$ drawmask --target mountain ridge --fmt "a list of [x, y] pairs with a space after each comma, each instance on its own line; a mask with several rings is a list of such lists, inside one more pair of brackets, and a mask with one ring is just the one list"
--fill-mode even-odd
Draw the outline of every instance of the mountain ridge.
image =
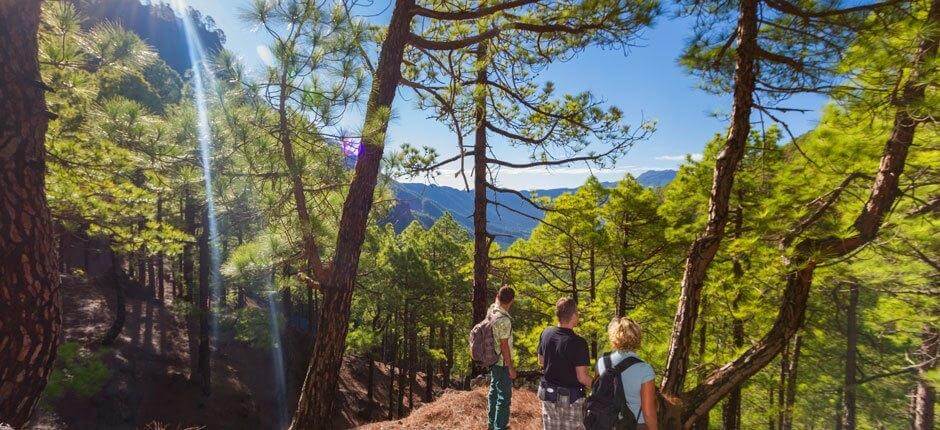
[[[427, 228], [446, 212], [450, 212], [454, 219], [470, 233], [473, 228], [473, 191], [462, 190], [452, 187], [433, 184], [395, 182], [393, 186], [397, 201], [386, 219], [399, 232], [413, 221], [418, 221]], [[500, 206], [490, 204], [487, 210], [489, 232], [495, 236], [495, 240], [502, 246], [507, 246], [517, 239], [528, 237], [544, 214], [518, 195], [488, 191], [489, 198], [500, 203]], [[640, 174], [636, 179], [640, 184], [649, 187], [664, 187], [675, 177], [676, 170], [650, 170]], [[575, 192], [577, 188], [562, 188], [524, 190], [521, 192], [542, 197], [556, 198], [565, 193]], [[608, 188], [616, 186], [617, 182], [610, 181], [601, 183]]]

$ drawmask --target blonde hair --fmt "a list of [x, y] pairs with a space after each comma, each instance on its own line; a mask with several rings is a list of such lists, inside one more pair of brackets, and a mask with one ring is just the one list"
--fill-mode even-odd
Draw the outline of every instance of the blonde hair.
[[632, 320], [626, 317], [615, 318], [609, 323], [607, 331], [610, 344], [613, 349], [630, 351], [638, 349], [641, 343], [642, 337], [642, 331], [640, 326]]

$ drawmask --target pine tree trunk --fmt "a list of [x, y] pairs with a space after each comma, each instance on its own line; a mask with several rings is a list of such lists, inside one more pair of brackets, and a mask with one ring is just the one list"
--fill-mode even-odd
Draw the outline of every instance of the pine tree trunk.
[[792, 352], [789, 365], [787, 372], [787, 380], [783, 411], [782, 412], [781, 430], [792, 430], [793, 426], [793, 411], [795, 403], [798, 371], [798, 367], [801, 351], [802, 338], [800, 334], [796, 334], [793, 341]]
[[443, 378], [442, 385], [445, 389], [451, 387], [451, 372], [453, 367], [454, 361], [453, 338], [453, 325], [449, 324], [444, 330], [446, 331], [445, 362], [442, 378]]
[[[164, 304], [165, 298], [165, 255], [162, 249], [158, 253], [156, 262], [157, 266], [157, 275], [158, 297], [159, 302]], [[157, 202], [157, 212], [156, 216], [157, 222], [163, 222], [163, 201], [162, 197], [158, 197]]]
[[[783, 348], [802, 326], [815, 270], [818, 264], [850, 254], [876, 238], [884, 218], [900, 193], [898, 186], [917, 127], [921, 122], [914, 115], [914, 108], [925, 99], [924, 69], [935, 61], [940, 35], [940, 25], [931, 25], [921, 41], [910, 68], [910, 74], [904, 76], [898, 95], [890, 100], [896, 110], [893, 128], [883, 150], [881, 160], [870, 189], [868, 200], [854, 222], [854, 235], [803, 239], [791, 247], [796, 251], [789, 258], [790, 269], [785, 276], [785, 287], [777, 317], [770, 329], [757, 343], [732, 362], [718, 368], [701, 384], [689, 391], [673, 397], [668, 390], [663, 390], [668, 405], [663, 410], [663, 421], [667, 428], [679, 427], [689, 428], [695, 417], [709, 410], [729, 392], [765, 367]], [[684, 357], [672, 358], [673, 352], [687, 354], [676, 341], [676, 332], [684, 331], [674, 326], [673, 344], [670, 349], [670, 363], [679, 363], [667, 366], [664, 385], [679, 387], [670, 374], [684, 374]], [[932, 24], [940, 23], [940, 0], [933, 0], [926, 19]], [[688, 307], [681, 302], [687, 299], [681, 298], [679, 309]]]
[[846, 311], [846, 349], [844, 369], [843, 400], [844, 404], [842, 422], [842, 429], [847, 430], [855, 430], [857, 426], [857, 411], [856, 402], [857, 378], [856, 374], [858, 366], [857, 359], [858, 350], [857, 346], [858, 338], [858, 307], [859, 285], [852, 281], [849, 285], [849, 296]]
[[[628, 302], [629, 280], [630, 269], [626, 257], [622, 257], [620, 264], [620, 282], [618, 288], [618, 303], [616, 317], [621, 317], [626, 316], [626, 311], [630, 306]], [[622, 249], [628, 249], [629, 242], [627, 239], [627, 232], [625, 226], [621, 230], [624, 239], [621, 245]]]
[[[182, 294], [186, 300], [195, 304], [194, 298], [195, 286], [195, 272], [193, 250], [193, 244], [190, 240], [184, 243], [182, 258], [182, 264], [183, 288]], [[184, 188], [183, 193], [183, 215], [185, 227], [185, 232], [195, 239], [196, 235], [196, 205], [192, 197], [188, 188]]]
[[[595, 303], [596, 297], [596, 290], [597, 286], [596, 277], [596, 251], [594, 246], [591, 246], [589, 256], [589, 278], [590, 276], [589, 294], [592, 304]], [[596, 361], [598, 354], [598, 345], [596, 332], [591, 334], [590, 349], [591, 358]]]
[[367, 355], [368, 363], [367, 392], [367, 397], [369, 408], [369, 419], [372, 419], [371, 412], [375, 408], [374, 402], [374, 389], [375, 359], [373, 355], [373, 351], [371, 349]]
[[157, 298], [156, 272], [155, 257], [151, 256], [146, 257], [147, 271], [147, 283], [149, 295], [148, 299], [152, 300]]
[[918, 355], [920, 362], [917, 371], [917, 384], [914, 390], [913, 401], [913, 430], [933, 430], [935, 425], [935, 418], [936, 390], [933, 384], [928, 378], [928, 373], [936, 368], [938, 356], [940, 352], [940, 330], [935, 326], [925, 325], [922, 332], [922, 338], [923, 342]]
[[[772, 385], [769, 390], [768, 409], [770, 412], [775, 410], [774, 406], [775, 392]], [[776, 426], [776, 415], [772, 413], [768, 414], [768, 430], [775, 430]]]
[[206, 396], [210, 395], [211, 389], [210, 358], [210, 323], [211, 311], [210, 307], [211, 299], [209, 284], [210, 280], [210, 263], [208, 210], [204, 215], [202, 229], [198, 242], [199, 260], [199, 289], [198, 293], [199, 331], [198, 364], [197, 382]]
[[309, 213], [307, 200], [302, 179], [302, 167], [297, 163], [294, 152], [288, 115], [287, 101], [292, 90], [287, 79], [288, 68], [284, 67], [280, 79], [280, 93], [278, 109], [278, 131], [282, 152], [288, 171], [295, 208], [300, 226], [302, 238], [304, 255], [306, 262], [306, 274], [310, 281], [307, 286], [310, 290], [318, 286], [311, 281], [324, 282], [325, 276], [317, 242], [313, 230], [313, 224]]
[[[705, 362], [707, 331], [708, 326], [707, 321], [702, 321], [699, 332], [699, 339], [698, 352], [700, 369], [699, 372], [698, 377], [700, 381], [706, 377]], [[694, 425], [695, 430], [708, 430], [709, 426], [709, 413], [705, 412]], [[706, 313], [707, 303], [703, 299], [701, 311]]]
[[426, 363], [425, 377], [426, 379], [426, 388], [423, 400], [426, 403], [431, 402], [433, 397], [434, 362], [434, 361], [431, 355], [431, 351], [434, 346], [435, 327], [433, 325], [428, 328], [427, 348], [428, 352], [425, 357]]
[[386, 361], [388, 370], [388, 396], [387, 419], [389, 420], [393, 419], [393, 413], [395, 405], [394, 385], [395, 379], [395, 367], [394, 369], [397, 353], [397, 336], [393, 333], [389, 335], [391, 338], [390, 355], [386, 357]]
[[125, 293], [126, 276], [123, 271], [123, 259], [113, 251], [109, 251], [111, 252], [112, 265], [108, 280], [112, 285], [115, 291], [115, 297], [114, 320], [105, 335], [101, 339], [100, 344], [104, 346], [110, 346], [120, 334], [125, 324], [126, 316]]
[[[730, 392], [722, 410], [722, 430], [741, 430], [741, 387], [737, 386]], [[742, 296], [739, 291], [732, 303], [732, 341], [735, 348], [739, 349], [744, 346], [745, 334], [743, 321], [735, 316]], [[739, 190], [738, 195], [739, 204], [735, 212], [733, 236], [737, 239], [742, 236], [744, 219], [743, 208], [740, 203], [745, 196]], [[743, 277], [744, 271], [741, 256], [735, 255], [732, 259], [732, 274], [734, 283], [738, 285]]]
[[687, 371], [691, 343], [699, 308], [706, 272], [719, 248], [728, 218], [730, 198], [738, 165], [743, 157], [750, 128], [750, 117], [752, 109], [756, 75], [757, 35], [759, 0], [744, 0], [740, 2], [737, 29], [738, 42], [735, 57], [732, 121], [726, 141], [716, 160], [709, 202], [708, 217], [704, 231], [693, 242], [687, 254], [681, 287], [680, 299], [673, 326], [665, 373], [662, 384], [662, 392], [667, 395], [677, 395], [682, 392]]
[[785, 396], [788, 378], [788, 372], [790, 365], [790, 348], [788, 343], [782, 351], [781, 356], [779, 374], [776, 404], [777, 416], [777, 427], [782, 430], [783, 430], [782, 422], [783, 422]]
[[0, 420], [16, 428], [24, 426], [30, 418], [45, 386], [55, 358], [61, 327], [61, 312], [58, 293], [60, 280], [51, 215], [46, 202], [45, 183], [45, 136], [48, 118], [37, 58], [38, 52], [37, 31], [40, 19], [40, 0], [0, 1]]
[[[475, 121], [476, 125], [474, 147], [474, 210], [473, 214], [474, 228], [474, 255], [472, 315], [472, 324], [476, 324], [485, 318], [488, 301], [487, 294], [489, 263], [489, 240], [487, 228], [487, 209], [488, 205], [487, 194], [487, 151], [485, 83], [487, 76], [486, 67], [481, 67], [476, 76], [479, 83], [476, 88], [477, 96], [474, 101], [475, 105]], [[486, 43], [480, 43], [477, 47], [476, 56], [479, 63], [484, 64], [486, 55]]]
[[365, 114], [361, 153], [358, 158], [354, 175], [345, 200], [339, 226], [333, 262], [326, 285], [320, 285], [324, 293], [321, 308], [328, 311], [320, 312], [315, 344], [291, 426], [293, 430], [315, 430], [332, 428], [333, 402], [337, 387], [338, 370], [341, 365], [348, 327], [352, 294], [358, 269], [360, 253], [384, 149], [385, 136], [392, 105], [401, 76], [401, 65], [413, 15], [414, 0], [396, 0], [372, 82], [372, 88]]
[[838, 400], [836, 403], [836, 412], [834, 416], [834, 430], [843, 430], [844, 403], [844, 396], [843, 387], [840, 387], [838, 391]]

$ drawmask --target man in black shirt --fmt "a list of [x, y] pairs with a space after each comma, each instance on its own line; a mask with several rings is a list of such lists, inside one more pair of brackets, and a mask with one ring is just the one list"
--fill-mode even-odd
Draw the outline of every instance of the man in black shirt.
[[546, 328], [541, 335], [538, 350], [538, 358], [544, 373], [537, 393], [542, 403], [542, 414], [543, 430], [583, 430], [583, 407], [585, 399], [585, 387], [590, 386], [592, 380], [589, 374], [590, 361], [587, 342], [573, 331], [579, 320], [576, 300], [566, 296], [556, 303], [556, 314], [559, 325]]

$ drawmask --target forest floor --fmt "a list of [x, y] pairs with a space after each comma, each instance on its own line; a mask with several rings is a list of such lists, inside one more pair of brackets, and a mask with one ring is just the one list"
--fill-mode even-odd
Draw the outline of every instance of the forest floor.
[[[487, 428], [487, 387], [479, 387], [471, 391], [448, 390], [440, 397], [433, 402], [419, 407], [405, 419], [373, 423], [360, 427], [360, 430], [399, 430], [454, 429], [483, 430]], [[512, 392], [510, 428], [522, 430], [534, 430], [541, 429], [540, 403], [532, 389], [516, 389]]]
[[[113, 291], [100, 285], [68, 279], [62, 286], [63, 322], [64, 342], [74, 342], [101, 361], [109, 371], [102, 387], [91, 394], [83, 395], [68, 390], [57, 399], [44, 399], [30, 428], [43, 430], [86, 429], [195, 428], [218, 429], [277, 429], [280, 415], [290, 417], [292, 410], [279, 414], [274, 387], [274, 376], [269, 350], [252, 346], [234, 339], [234, 333], [222, 331], [213, 349], [211, 395], [205, 396], [197, 385], [190, 381], [190, 351], [196, 350], [195, 338], [191, 343], [186, 317], [173, 310], [173, 300], [168, 291], [166, 304], [149, 298], [146, 291], [128, 291], [126, 301], [127, 316], [124, 328], [112, 347], [100, 349], [95, 343], [107, 330], [113, 317]], [[387, 416], [388, 394], [388, 367], [382, 363], [375, 363], [374, 383], [374, 404], [367, 402], [368, 360], [346, 356], [341, 373], [337, 413], [334, 424], [337, 429], [353, 427]], [[416, 407], [424, 386], [424, 375], [419, 375], [414, 391]], [[287, 405], [295, 404], [297, 387], [289, 387]], [[405, 407], [410, 410], [406, 395]]]

